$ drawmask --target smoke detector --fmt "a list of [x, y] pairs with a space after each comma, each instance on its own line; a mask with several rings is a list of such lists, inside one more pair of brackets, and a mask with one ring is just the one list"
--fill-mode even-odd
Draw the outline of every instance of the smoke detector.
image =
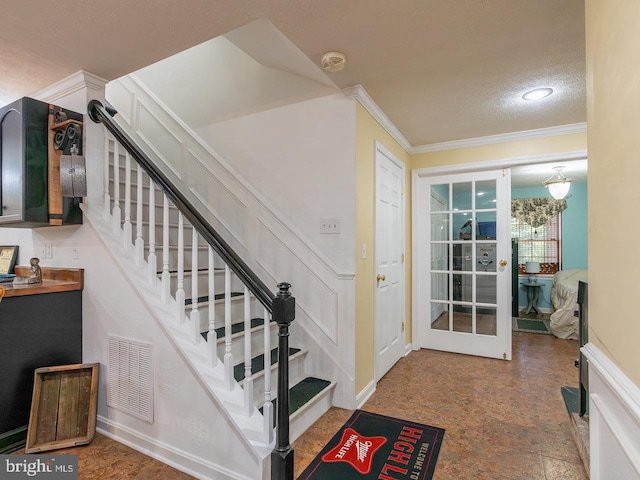
[[328, 72], [336, 72], [341, 71], [344, 67], [346, 63], [346, 58], [344, 54], [339, 52], [328, 52], [323, 55], [321, 60], [321, 64], [324, 70]]

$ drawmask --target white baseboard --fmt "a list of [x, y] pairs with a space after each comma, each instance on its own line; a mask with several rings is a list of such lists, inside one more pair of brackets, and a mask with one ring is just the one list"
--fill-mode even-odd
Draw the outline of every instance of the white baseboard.
[[640, 480], [640, 388], [636, 385], [603, 353], [594, 345], [590, 343], [581, 348], [587, 358], [589, 366], [589, 413], [590, 435], [590, 480], [608, 480], [613, 479]]
[[372, 381], [363, 388], [356, 396], [356, 405], [359, 410], [373, 394], [376, 390], [376, 382], [372, 380]]
[[409, 343], [405, 345], [405, 349], [404, 356], [406, 356], [413, 351], [413, 348], [412, 343]]
[[171, 466], [196, 478], [204, 480], [254, 480], [232, 471], [225, 467], [215, 464], [210, 461], [181, 450], [140, 433], [103, 417], [98, 415], [96, 430], [100, 433], [161, 462]]

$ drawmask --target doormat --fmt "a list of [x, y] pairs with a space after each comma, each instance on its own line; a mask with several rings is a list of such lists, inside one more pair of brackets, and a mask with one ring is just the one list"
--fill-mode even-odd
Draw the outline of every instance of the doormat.
[[445, 430], [444, 429], [371, 413], [357, 409], [350, 418], [298, 478], [298, 480], [344, 480], [363, 479], [400, 480], [404, 479], [427, 480], [432, 479]]
[[546, 319], [530, 319], [515, 317], [513, 317], [513, 331], [518, 332], [534, 333], [549, 334], [553, 334], [550, 330], [549, 325], [550, 321]]

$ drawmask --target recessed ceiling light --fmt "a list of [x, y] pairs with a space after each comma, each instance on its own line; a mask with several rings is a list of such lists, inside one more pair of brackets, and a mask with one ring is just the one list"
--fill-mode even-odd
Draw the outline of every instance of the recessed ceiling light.
[[553, 93], [553, 89], [546, 87], [544, 88], [539, 88], [529, 91], [522, 95], [522, 99], [530, 101], [539, 100], [548, 96]]

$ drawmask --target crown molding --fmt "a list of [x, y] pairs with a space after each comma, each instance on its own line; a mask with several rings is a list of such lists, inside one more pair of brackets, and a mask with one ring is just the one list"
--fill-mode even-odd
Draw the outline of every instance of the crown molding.
[[341, 90], [348, 99], [356, 99], [392, 137], [406, 151], [410, 153], [413, 148], [409, 141], [404, 136], [393, 123], [373, 100], [361, 85], [352, 86]]
[[447, 150], [465, 148], [518, 141], [554, 136], [586, 132], [587, 126], [586, 122], [578, 123], [516, 132], [479, 137], [424, 145], [411, 148], [410, 154], [419, 154]]
[[85, 88], [95, 90], [103, 90], [109, 81], [85, 71], [79, 71], [71, 75], [30, 95], [32, 97], [45, 102], [52, 102]]
[[356, 99], [393, 138], [411, 155], [447, 150], [473, 147], [554, 136], [586, 132], [587, 126], [586, 122], [530, 130], [465, 139], [414, 146], [405, 137], [368, 94], [362, 84], [342, 89], [343, 94], [350, 99]]

